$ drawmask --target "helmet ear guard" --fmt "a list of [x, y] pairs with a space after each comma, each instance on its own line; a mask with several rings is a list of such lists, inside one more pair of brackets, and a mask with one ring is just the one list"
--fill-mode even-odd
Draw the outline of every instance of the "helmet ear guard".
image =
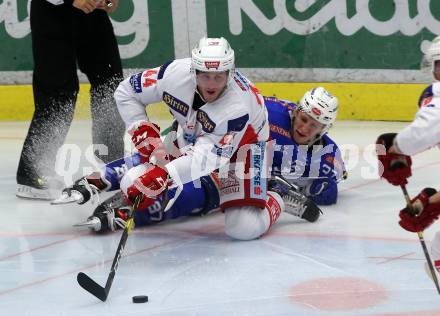
[[230, 46], [227, 40], [222, 37], [220, 38], [209, 38], [203, 37], [192, 51], [191, 61], [191, 71], [196, 72], [196, 71], [209, 72], [222, 72], [229, 71], [231, 75], [235, 68], [235, 59], [234, 50]]
[[307, 114], [320, 123], [324, 125], [323, 129], [318, 136], [318, 138], [322, 137], [332, 126], [336, 119], [337, 115], [338, 105], [338, 101], [337, 97], [333, 96], [322, 87], [318, 87], [308, 91], [307, 91], [298, 103], [297, 109]]

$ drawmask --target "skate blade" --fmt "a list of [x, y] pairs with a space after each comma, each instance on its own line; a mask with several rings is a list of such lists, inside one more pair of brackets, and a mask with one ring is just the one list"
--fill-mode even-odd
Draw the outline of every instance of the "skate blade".
[[51, 201], [52, 200], [58, 195], [60, 191], [51, 189], [39, 189], [24, 185], [17, 185], [16, 194], [17, 197], [26, 199], [41, 200]]
[[84, 222], [78, 223], [73, 225], [73, 227], [82, 228], [88, 228], [94, 230], [99, 230], [101, 223], [99, 219], [95, 217], [93, 217], [93, 218]]
[[65, 192], [58, 198], [51, 201], [51, 204], [54, 205], [68, 204], [76, 202], [80, 202], [82, 199], [82, 195], [77, 192], [73, 191], [72, 191], [70, 196], [66, 193]]

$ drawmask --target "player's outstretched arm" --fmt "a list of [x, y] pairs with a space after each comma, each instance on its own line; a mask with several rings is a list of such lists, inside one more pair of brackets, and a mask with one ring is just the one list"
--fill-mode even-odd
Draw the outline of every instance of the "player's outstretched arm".
[[102, 169], [102, 171], [95, 172], [76, 181], [73, 185], [62, 190], [61, 196], [50, 203], [55, 205], [60, 204], [66, 204], [75, 202], [79, 204], [83, 204], [90, 200], [90, 198], [103, 191], [110, 191], [119, 189], [121, 179], [128, 170], [142, 163], [141, 155], [135, 153], [134, 155], [125, 157], [111, 162], [105, 165]]
[[398, 186], [407, 184], [407, 180], [411, 175], [411, 169], [412, 161], [410, 156], [405, 155], [397, 153], [393, 151], [393, 144], [397, 134], [395, 133], [387, 133], [379, 136], [376, 142], [377, 146], [376, 149], [378, 157], [379, 163], [379, 175], [384, 178], [393, 185]]

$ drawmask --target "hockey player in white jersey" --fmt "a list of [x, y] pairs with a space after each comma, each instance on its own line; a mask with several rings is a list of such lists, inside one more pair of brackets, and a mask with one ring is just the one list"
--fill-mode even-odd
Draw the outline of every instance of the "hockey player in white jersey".
[[[272, 97], [263, 98], [268, 110], [271, 136], [277, 143], [276, 153], [270, 152], [270, 159], [274, 178], [269, 182], [269, 193], [266, 203], [257, 197], [265, 190], [265, 158], [262, 154], [264, 147], [260, 144], [254, 144], [247, 161], [252, 167], [257, 177], [244, 179], [227, 170], [221, 175], [218, 183], [216, 175], [203, 176], [198, 180], [201, 187], [195, 187], [193, 183], [185, 183], [177, 199], [175, 189], [170, 189], [165, 196], [173, 201], [172, 206], [167, 212], [160, 211], [165, 202], [164, 195], [159, 195], [153, 203], [149, 201], [134, 213], [136, 226], [141, 226], [183, 216], [205, 214], [219, 207], [219, 189], [221, 208], [226, 210], [226, 233], [236, 239], [254, 239], [267, 231], [276, 220], [282, 210], [311, 222], [318, 220], [321, 211], [315, 203], [323, 205], [335, 203], [337, 198], [337, 183], [344, 176], [345, 168], [337, 146], [326, 134], [336, 119], [338, 100], [320, 87], [307, 92], [301, 100], [298, 107], [290, 101], [281, 101]], [[102, 190], [119, 188], [120, 182], [119, 172], [114, 170], [128, 169], [139, 164], [138, 155], [108, 164], [101, 177], [88, 176], [75, 184], [72, 188], [66, 189], [62, 201], [70, 196], [76, 195], [75, 201], [83, 203], [90, 198], [92, 188]], [[99, 205], [86, 222], [79, 224], [100, 232], [114, 230], [123, 225], [127, 211], [121, 198], [116, 195]], [[158, 138], [149, 136], [148, 141], [149, 148], [137, 147], [148, 158], [153, 150], [157, 153], [161, 142]], [[244, 92], [245, 84], [251, 87], [251, 91], [257, 92], [241, 74], [234, 80]], [[222, 139], [223, 145], [228, 145], [238, 135], [228, 132]], [[301, 169], [296, 166], [297, 160], [305, 164], [304, 174], [291, 174], [291, 170], [297, 171]], [[155, 135], [159, 134], [158, 127], [144, 123], [138, 126], [147, 129], [152, 129]], [[183, 146], [188, 146], [187, 139], [194, 139], [184, 132]], [[131, 131], [135, 143], [139, 144], [143, 139], [138, 140], [136, 134]], [[218, 146], [215, 151], [217, 155], [227, 148]], [[172, 148], [167, 151], [178, 155], [179, 148]], [[124, 181], [132, 182], [131, 178], [124, 177], [120, 185], [124, 187]], [[323, 146], [322, 150], [314, 150], [313, 144]], [[231, 166], [238, 162], [233, 154]], [[147, 167], [143, 166], [135, 168], [143, 170]], [[305, 153], [300, 147], [307, 147]], [[284, 161], [290, 165], [283, 166]], [[172, 125], [178, 129], [178, 124]], [[231, 151], [227, 149], [228, 157]], [[149, 80], [149, 84], [156, 83]], [[136, 81], [131, 79], [130, 84]]]
[[[271, 137], [276, 142], [272, 158], [272, 178], [269, 183], [269, 190], [278, 192], [282, 199], [281, 208], [287, 212], [310, 222], [315, 222], [319, 217], [321, 211], [317, 205], [327, 205], [336, 203], [338, 194], [337, 183], [346, 177], [344, 164], [337, 145], [327, 134], [336, 118], [339, 101], [320, 86], [305, 93], [297, 105], [292, 102], [271, 97], [264, 97], [265, 105], [268, 111]], [[169, 190], [166, 197], [172, 201], [168, 203], [166, 212], [163, 211], [166, 201], [162, 195], [148, 209], [134, 212], [134, 221], [137, 227], [152, 224], [188, 215], [202, 215], [217, 209], [219, 205], [218, 189], [215, 176], [204, 176], [199, 179], [200, 188], [188, 182], [176, 199], [176, 191]], [[105, 232], [123, 226], [128, 210], [121, 196], [118, 194], [99, 205], [88, 219], [77, 226], [86, 226], [97, 232]], [[139, 164], [139, 154], [109, 163], [101, 174], [106, 175], [101, 178], [109, 184], [110, 189], [118, 189], [121, 172]], [[83, 203], [91, 194], [79, 183], [69, 190], [78, 196], [77, 202]], [[89, 175], [82, 184], [93, 184], [96, 188], [100, 184]]]
[[[439, 145], [440, 141], [440, 81], [440, 46], [440, 36], [434, 39], [427, 53], [427, 59], [430, 63], [432, 72], [436, 82], [428, 86], [421, 95], [418, 103], [419, 109], [412, 123], [398, 133], [389, 133], [380, 135], [376, 144], [385, 145], [386, 153], [377, 157], [384, 168], [380, 168], [381, 176], [394, 185], [398, 186], [407, 184], [407, 178], [411, 176], [411, 156]], [[414, 209], [419, 213], [413, 216], [407, 207], [399, 212], [400, 219], [399, 224], [404, 229], [411, 232], [416, 232], [423, 231], [431, 225], [440, 215], [440, 192], [432, 188], [425, 188], [411, 201]], [[440, 272], [440, 232], [437, 232], [432, 245], [432, 255], [436, 269]]]
[[[190, 58], [176, 60], [131, 76], [122, 82], [115, 93], [116, 102], [134, 143], [142, 158], [143, 163], [128, 170], [121, 181], [120, 186], [127, 200], [132, 203], [142, 192], [143, 199], [138, 209], [148, 209], [167, 188], [174, 190], [219, 170], [220, 208], [225, 212], [225, 231], [230, 237], [241, 240], [249, 240], [257, 238], [266, 232], [277, 219], [282, 211], [282, 199], [277, 193], [267, 191], [267, 157], [264, 153], [269, 134], [268, 117], [263, 98], [249, 80], [235, 69], [234, 52], [224, 38], [202, 38]], [[164, 101], [175, 120], [175, 129], [177, 133], [176, 147], [167, 150], [168, 154], [164, 154], [158, 126], [150, 122], [145, 112], [145, 105]], [[93, 185], [100, 190], [106, 190], [110, 185], [98, 179]], [[148, 163], [153, 156], [155, 164]]]

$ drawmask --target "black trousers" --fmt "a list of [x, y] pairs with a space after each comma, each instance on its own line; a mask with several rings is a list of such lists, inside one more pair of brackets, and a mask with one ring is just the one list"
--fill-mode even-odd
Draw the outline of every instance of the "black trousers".
[[27, 181], [41, 175], [51, 175], [54, 169], [56, 153], [64, 142], [73, 118], [74, 110], [79, 87], [77, 68], [87, 75], [91, 86], [92, 143], [107, 145], [108, 155], [94, 153], [105, 162], [114, 160], [123, 156], [123, 137], [125, 126], [118, 112], [113, 96], [114, 91], [123, 79], [121, 62], [117, 44], [112, 25], [106, 12], [98, 9], [88, 15], [68, 4], [56, 6], [44, 0], [32, 0], [30, 16], [33, 56], [34, 60], [33, 87], [35, 110], [23, 147], [17, 173], [17, 183], [28, 185]]

